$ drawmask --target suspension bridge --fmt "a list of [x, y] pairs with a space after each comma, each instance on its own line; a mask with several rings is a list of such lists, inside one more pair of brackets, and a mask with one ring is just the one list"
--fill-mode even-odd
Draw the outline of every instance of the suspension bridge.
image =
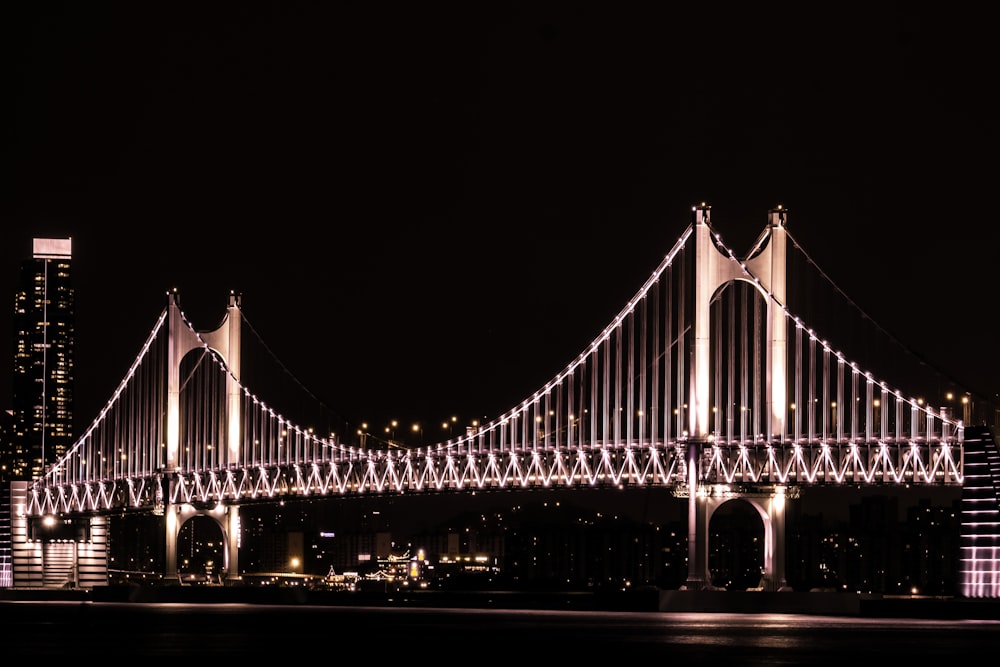
[[[962, 487], [961, 595], [992, 598], [1000, 594], [1000, 546], [998, 542], [1000, 465], [989, 417], [967, 393], [954, 411], [939, 381], [916, 377], [917, 364], [858, 326], [835, 340], [820, 333], [839, 318], [798, 273], [810, 260], [786, 228], [786, 210], [775, 208], [750, 251], [740, 256], [724, 244], [712, 224], [708, 205], [692, 209], [692, 220], [637, 292], [583, 351], [550, 380], [506, 412], [445, 441], [418, 447], [375, 446], [293, 419], [244, 381], [241, 298], [231, 293], [222, 323], [215, 330], [197, 330], [187, 318], [174, 291], [115, 393], [63, 458], [35, 480], [14, 483], [11, 494], [12, 558], [6, 573], [8, 587], [45, 587], [64, 580], [69, 570], [82, 588], [107, 581], [107, 521], [122, 511], [161, 514], [166, 537], [166, 580], [177, 577], [177, 538], [182, 524], [197, 515], [216, 519], [224, 535], [227, 577], [239, 578], [239, 506], [295, 498], [374, 494], [467, 493], [493, 489], [556, 489], [640, 486], [667, 487], [688, 502], [688, 590], [708, 587], [708, 526], [714, 511], [735, 498], [755, 507], [764, 524], [764, 588], [785, 591], [785, 506], [808, 487], [819, 485], [918, 485]], [[83, 528], [71, 547], [34, 540], [31, 525], [47, 516], [71, 517]]]

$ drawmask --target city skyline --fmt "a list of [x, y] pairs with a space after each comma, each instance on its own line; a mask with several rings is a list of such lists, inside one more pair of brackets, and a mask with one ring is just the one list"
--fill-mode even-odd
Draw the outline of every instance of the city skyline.
[[[16, 268], [35, 237], [73, 237], [77, 319], [77, 430], [84, 429], [123, 377], [174, 286], [196, 327], [210, 329], [222, 317], [229, 291], [241, 292], [248, 320], [292, 374], [333, 410], [355, 423], [384, 424], [391, 418], [437, 431], [444, 420], [492, 418], [530, 395], [583, 349], [631, 297], [688, 224], [691, 206], [704, 201], [713, 207], [713, 223], [737, 253], [747, 251], [777, 204], [789, 208], [789, 230], [839, 286], [898, 338], [978, 393], [995, 395], [1000, 385], [1000, 357], [983, 313], [990, 308], [995, 234], [987, 212], [988, 177], [974, 157], [995, 139], [976, 96], [982, 45], [957, 37], [963, 23], [907, 10], [837, 18], [822, 27], [779, 12], [742, 26], [738, 13], [705, 32], [699, 15], [514, 12], [500, 21], [480, 15], [399, 17], [399, 23], [333, 13], [205, 14], [192, 26], [181, 13], [156, 17], [136, 8], [113, 23], [96, 16], [25, 11], [6, 23], [24, 28], [16, 38], [15, 128], [5, 192], [4, 292], [12, 296]], [[704, 52], [703, 45], [725, 40], [729, 55]], [[11, 382], [0, 382], [6, 407]]]

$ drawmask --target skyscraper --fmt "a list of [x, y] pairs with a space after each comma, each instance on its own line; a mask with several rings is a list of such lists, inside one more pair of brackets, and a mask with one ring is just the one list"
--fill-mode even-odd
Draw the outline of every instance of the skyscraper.
[[35, 478], [65, 453], [73, 438], [74, 340], [74, 293], [71, 281], [72, 239], [34, 238], [32, 257], [21, 263], [19, 284], [15, 296], [14, 325], [14, 359], [12, 397], [12, 432], [9, 438], [10, 449], [6, 463], [6, 479], [26, 480]]

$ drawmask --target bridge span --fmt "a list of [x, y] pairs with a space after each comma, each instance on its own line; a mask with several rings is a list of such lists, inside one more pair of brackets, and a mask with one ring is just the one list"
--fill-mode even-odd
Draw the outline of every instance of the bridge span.
[[[239, 506], [295, 498], [374, 494], [465, 493], [486, 490], [658, 486], [688, 500], [688, 590], [709, 588], [708, 529], [715, 510], [733, 499], [753, 505], [764, 524], [764, 589], [785, 590], [785, 508], [805, 487], [817, 485], [923, 485], [963, 488], [963, 594], [980, 598], [1000, 595], [997, 531], [1000, 521], [994, 480], [1000, 481], [994, 438], [989, 428], [969, 427], [970, 405], [959, 419], [941, 397], [891, 383], [884, 373], [908, 374], [879, 353], [863, 361], [808, 325], [794, 305], [809, 308], [812, 299], [789, 280], [791, 240], [783, 208], [772, 210], [760, 238], [746, 256], [735, 255], [712, 227], [708, 205], [694, 207], [692, 221], [637, 293], [583, 351], [548, 382], [503, 414], [450, 440], [415, 448], [372, 448], [318, 426], [299, 423], [265, 402], [242, 379], [242, 315], [240, 295], [231, 294], [223, 323], [213, 330], [197, 330], [188, 320], [174, 291], [115, 395], [65, 456], [36, 480], [15, 483], [11, 496], [13, 562], [8, 576], [12, 587], [45, 587], [70, 575], [82, 588], [106, 581], [107, 522], [121, 512], [151, 512], [162, 516], [166, 538], [165, 579], [177, 579], [177, 537], [183, 524], [196, 515], [217, 520], [226, 543], [224, 571], [230, 579], [239, 579]], [[34, 538], [32, 524], [52, 515], [72, 518], [84, 527], [70, 557]]]

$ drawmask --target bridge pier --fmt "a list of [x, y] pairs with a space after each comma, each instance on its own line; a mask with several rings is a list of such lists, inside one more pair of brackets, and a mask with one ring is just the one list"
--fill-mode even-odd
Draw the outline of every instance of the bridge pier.
[[183, 526], [188, 520], [196, 516], [211, 517], [218, 525], [223, 535], [223, 555], [224, 561], [221, 568], [225, 573], [225, 582], [240, 581], [239, 564], [239, 538], [240, 534], [239, 507], [235, 505], [217, 505], [212, 509], [201, 509], [188, 504], [169, 504], [164, 511], [166, 532], [165, 561], [163, 579], [165, 584], [180, 584], [180, 577], [177, 556], [178, 537]]
[[786, 578], [786, 550], [785, 529], [786, 503], [789, 499], [797, 497], [797, 489], [778, 485], [745, 489], [728, 485], [711, 484], [698, 486], [689, 496], [688, 555], [689, 575], [681, 590], [713, 590], [708, 562], [710, 525], [714, 513], [723, 505], [731, 501], [747, 502], [757, 511], [764, 528], [764, 548], [761, 587], [764, 591], [790, 591]]
[[706, 516], [707, 506], [699, 491], [698, 470], [702, 443], [692, 439], [686, 445], [688, 508], [688, 575], [682, 590], [701, 590], [710, 586], [710, 576], [707, 557], [708, 551], [708, 522]]

